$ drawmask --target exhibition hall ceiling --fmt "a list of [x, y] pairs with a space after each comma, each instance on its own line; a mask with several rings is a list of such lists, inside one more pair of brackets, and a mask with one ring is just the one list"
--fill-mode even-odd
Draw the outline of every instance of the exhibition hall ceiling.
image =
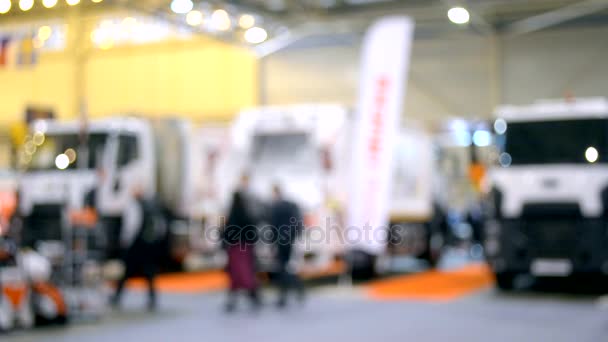
[[[0, 23], [11, 18], [30, 18], [38, 20], [42, 18], [65, 17], [71, 12], [84, 16], [119, 10], [159, 20], [193, 33], [211, 36], [224, 41], [257, 45], [275, 38], [300, 36], [353, 34], [358, 35], [376, 18], [385, 15], [406, 14], [412, 16], [417, 24], [417, 37], [428, 38], [442, 38], [451, 33], [494, 34], [525, 34], [552, 27], [567, 25], [605, 25], [608, 21], [608, 0], [239, 0], [207, 1], [185, 0], [0, 0]], [[466, 10], [449, 12], [454, 8]]]

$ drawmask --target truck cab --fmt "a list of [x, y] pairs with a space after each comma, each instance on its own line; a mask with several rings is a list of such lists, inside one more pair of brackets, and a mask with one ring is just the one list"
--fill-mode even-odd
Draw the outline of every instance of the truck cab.
[[608, 240], [606, 236], [608, 224], [608, 101], [604, 99], [580, 99], [571, 101], [543, 101], [527, 106], [502, 106], [496, 112], [497, 118], [494, 125], [500, 150], [499, 165], [491, 170], [489, 176], [490, 202], [489, 219], [486, 224], [485, 251], [491, 267], [496, 275], [498, 288], [507, 290], [513, 288], [514, 278], [522, 273], [540, 277], [566, 277], [578, 274], [608, 274]]
[[87, 125], [77, 122], [36, 121], [32, 125], [28, 140], [24, 146], [25, 171], [20, 178], [19, 191], [19, 210], [24, 219], [23, 245], [35, 248], [39, 241], [62, 241], [69, 211], [81, 209], [87, 204], [87, 196], [94, 195], [89, 204], [97, 207], [100, 216], [106, 217], [110, 249], [117, 247], [119, 234], [135, 186], [141, 187], [146, 194], [153, 194], [156, 190], [155, 174], [149, 171], [155, 168], [154, 143], [151, 128], [144, 120], [119, 118], [91, 122]]
[[218, 173], [229, 179], [223, 189], [225, 207], [241, 172], [246, 171], [250, 176], [251, 190], [261, 203], [268, 203], [272, 200], [271, 191], [273, 184], [279, 184], [287, 198], [298, 204], [304, 217], [305, 230], [302, 238], [296, 246], [297, 256], [304, 259], [302, 271], [315, 272], [329, 268], [337, 257], [343, 254], [344, 247], [340, 240], [341, 224], [339, 215], [344, 199], [344, 192], [349, 156], [344, 152], [348, 136], [348, 111], [344, 106], [308, 104], [279, 107], [265, 107], [246, 110], [240, 113], [231, 127], [231, 150], [225, 163], [225, 172]]

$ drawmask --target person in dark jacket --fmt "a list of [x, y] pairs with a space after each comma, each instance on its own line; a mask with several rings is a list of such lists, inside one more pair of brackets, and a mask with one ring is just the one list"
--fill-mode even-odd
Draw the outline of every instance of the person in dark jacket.
[[276, 245], [276, 254], [277, 280], [279, 288], [279, 299], [277, 305], [284, 308], [287, 303], [287, 297], [289, 289], [295, 289], [301, 302], [304, 298], [304, 287], [302, 282], [296, 272], [290, 269], [290, 261], [292, 257], [293, 247], [303, 227], [303, 222], [300, 210], [296, 204], [285, 199], [279, 186], [275, 185], [273, 188], [273, 195], [274, 199], [270, 211], [270, 222], [272, 226], [274, 234], [273, 240]]
[[231, 312], [235, 310], [238, 291], [243, 290], [247, 291], [254, 309], [259, 308], [261, 304], [256, 276], [254, 246], [258, 239], [258, 233], [256, 225], [256, 221], [249, 212], [245, 197], [241, 191], [238, 191], [233, 194], [232, 202], [225, 229], [224, 229], [222, 242], [228, 257], [227, 270], [230, 280], [230, 285], [228, 293], [228, 300], [226, 304], [226, 311]]
[[139, 229], [135, 238], [125, 252], [124, 257], [125, 271], [123, 276], [118, 283], [115, 294], [112, 299], [112, 303], [115, 307], [119, 305], [123, 289], [127, 280], [136, 276], [142, 276], [146, 279], [148, 286], [148, 309], [152, 311], [156, 309], [157, 305], [157, 292], [155, 287], [155, 283], [158, 261], [160, 253], [159, 249], [165, 229], [160, 206], [154, 198], [146, 198], [141, 190], [137, 190], [135, 196], [141, 215], [141, 222]]

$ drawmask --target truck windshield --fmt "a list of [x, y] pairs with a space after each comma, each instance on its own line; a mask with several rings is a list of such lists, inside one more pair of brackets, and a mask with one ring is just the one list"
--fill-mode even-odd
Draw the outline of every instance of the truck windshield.
[[[93, 169], [97, 167], [106, 144], [108, 135], [105, 133], [91, 133], [83, 140], [79, 134], [49, 134], [45, 135], [43, 143], [35, 149], [28, 169], [34, 171], [65, 169], [75, 169], [79, 167], [85, 167], [89, 169]], [[61, 161], [62, 158], [68, 162]], [[87, 161], [82, 161], [84, 157]]]
[[519, 122], [510, 122], [506, 132], [505, 151], [510, 158], [510, 164], [515, 165], [538, 164], [575, 164], [608, 163], [608, 119], [578, 119], [574, 120]]
[[295, 172], [309, 172], [318, 165], [315, 163], [320, 163], [318, 156], [315, 152], [314, 146], [310, 144], [308, 135], [304, 133], [295, 133], [291, 134], [277, 134], [261, 135], [255, 136], [253, 143], [253, 156], [252, 160], [255, 168], [265, 170], [287, 170]]

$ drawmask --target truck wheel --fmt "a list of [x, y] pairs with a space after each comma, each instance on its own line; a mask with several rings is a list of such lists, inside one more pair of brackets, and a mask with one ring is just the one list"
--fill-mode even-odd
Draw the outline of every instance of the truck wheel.
[[504, 291], [510, 291], [514, 289], [514, 280], [516, 276], [515, 274], [506, 272], [495, 273], [496, 283], [497, 287], [501, 290]]
[[370, 254], [363, 251], [355, 250], [350, 252], [347, 258], [350, 268], [350, 272], [353, 280], [369, 280], [375, 278], [377, 274], [375, 269], [376, 261], [376, 257]]
[[431, 268], [436, 268], [441, 258], [441, 255], [444, 244], [444, 240], [441, 234], [436, 233], [430, 235], [427, 239], [426, 244], [426, 248], [424, 252], [417, 257], [427, 262]]

